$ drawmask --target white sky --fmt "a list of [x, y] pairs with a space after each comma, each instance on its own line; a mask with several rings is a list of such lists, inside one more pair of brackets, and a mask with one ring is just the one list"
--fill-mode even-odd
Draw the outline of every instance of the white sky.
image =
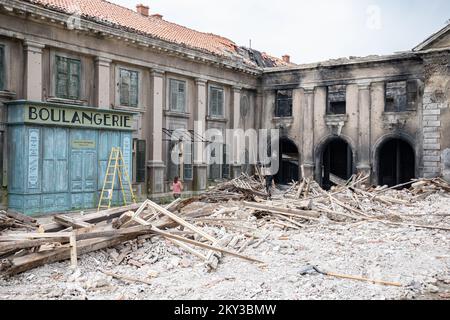
[[326, 59], [353, 56], [364, 56], [372, 54], [387, 54], [400, 51], [410, 50], [445, 25], [450, 16], [450, 1], [446, 0], [286, 0], [279, 1], [264, 0], [108, 0], [134, 9], [138, 2], [149, 6], [151, 13], [161, 13], [165, 19], [199, 31], [215, 33], [231, 39], [239, 45], [248, 46], [251, 38], [253, 48], [280, 57], [284, 54], [290, 54], [294, 63], [318, 62]]

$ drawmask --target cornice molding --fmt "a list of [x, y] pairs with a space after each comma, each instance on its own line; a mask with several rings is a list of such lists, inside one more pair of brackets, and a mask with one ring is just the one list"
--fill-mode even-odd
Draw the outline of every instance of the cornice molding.
[[[83, 32], [97, 36], [102, 36], [106, 38], [114, 38], [126, 42], [129, 46], [130, 44], [150, 49], [154, 51], [176, 56], [180, 58], [205, 64], [214, 65], [218, 67], [233, 70], [252, 75], [257, 76], [262, 74], [263, 69], [258, 67], [251, 67], [246, 65], [242, 62], [236, 61], [229, 57], [216, 55], [204, 52], [202, 50], [172, 43], [146, 35], [139, 34], [115, 27], [113, 24], [109, 25], [80, 18], [80, 27], [75, 28], [72, 32]], [[41, 7], [37, 5], [16, 0], [0, 0], [0, 6], [5, 8], [5, 13], [24, 17], [28, 16], [35, 19], [67, 28], [68, 14]]]

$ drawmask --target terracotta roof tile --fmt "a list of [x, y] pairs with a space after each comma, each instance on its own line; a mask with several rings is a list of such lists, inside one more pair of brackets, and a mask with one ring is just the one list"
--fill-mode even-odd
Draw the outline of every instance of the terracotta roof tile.
[[[183, 45], [215, 55], [237, 58], [253, 65], [257, 64], [253, 61], [246, 59], [239, 54], [239, 47], [232, 41], [223, 37], [209, 33], [199, 32], [177, 24], [166, 21], [156, 16], [144, 16], [132, 10], [104, 0], [25, 0], [31, 3], [70, 14], [76, 14], [86, 19], [102, 23], [112, 24], [118, 27], [173, 43]], [[275, 66], [285, 66], [286, 64], [282, 60], [263, 54], [264, 57], [272, 61]]]

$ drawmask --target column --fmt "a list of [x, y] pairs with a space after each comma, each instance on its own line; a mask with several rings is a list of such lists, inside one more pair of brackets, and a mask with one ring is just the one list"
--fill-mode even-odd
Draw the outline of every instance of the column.
[[207, 170], [206, 157], [204, 152], [206, 147], [206, 142], [201, 141], [207, 138], [205, 137], [206, 129], [207, 103], [207, 82], [203, 79], [196, 79], [196, 102], [195, 123], [194, 129], [196, 133], [194, 147], [194, 191], [202, 191], [206, 190], [207, 184]]
[[[367, 83], [359, 84], [358, 105], [358, 158], [357, 169], [358, 173], [369, 174], [371, 173], [371, 163], [370, 159], [371, 143], [370, 141], [371, 135], [370, 129], [371, 125], [371, 84]], [[369, 177], [369, 181], [371, 181]]]
[[444, 179], [450, 182], [450, 149], [447, 148], [446, 138], [450, 128], [445, 116], [449, 105], [450, 71], [448, 67], [450, 64], [450, 54], [447, 52], [437, 52], [423, 55], [425, 80], [424, 85], [422, 115], [423, 140], [415, 147], [423, 150], [420, 165], [423, 164], [423, 168], [421, 174], [426, 178], [434, 178], [442, 175]]
[[304, 110], [303, 115], [303, 127], [304, 129], [302, 137], [303, 143], [303, 159], [304, 178], [309, 178], [314, 176], [314, 87], [308, 87], [304, 88], [303, 103], [302, 105]]
[[[245, 148], [245, 144], [241, 145], [234, 140], [232, 143], [232, 151], [233, 149], [232, 156], [233, 161], [232, 168], [232, 178], [236, 178], [240, 176], [242, 172], [242, 161], [246, 160], [241, 158], [242, 153]], [[233, 129], [237, 130], [240, 129], [240, 123], [241, 119], [240, 112], [241, 91], [241, 87], [233, 87], [232, 90], [233, 112]], [[240, 138], [239, 136], [234, 138]]]
[[103, 109], [109, 109], [111, 104], [110, 99], [110, 68], [112, 60], [101, 57], [97, 57], [95, 61], [96, 73], [96, 104], [98, 108]]
[[24, 42], [25, 54], [26, 67], [25, 82], [25, 99], [32, 101], [42, 101], [42, 51], [45, 46], [36, 42], [27, 40]]
[[150, 192], [152, 195], [164, 193], [164, 172], [165, 166], [163, 160], [162, 150], [163, 136], [163, 110], [164, 76], [164, 71], [152, 70], [151, 75], [151, 89], [152, 94], [151, 101], [151, 112], [150, 112], [152, 121], [151, 123], [152, 131], [150, 154], [148, 165], [149, 171], [149, 184]]

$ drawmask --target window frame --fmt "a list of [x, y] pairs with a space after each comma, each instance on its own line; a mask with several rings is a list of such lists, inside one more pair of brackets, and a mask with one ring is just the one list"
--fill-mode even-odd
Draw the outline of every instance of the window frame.
[[[275, 95], [275, 105], [274, 116], [277, 118], [289, 118], [293, 117], [293, 90], [291, 89], [279, 89], [281, 90], [276, 90]], [[283, 112], [281, 112], [281, 102], [286, 102], [288, 111], [287, 113]], [[284, 95], [285, 96], [284, 98], [280, 98], [280, 96], [282, 92], [284, 92], [289, 93]]]
[[[188, 84], [186, 80], [183, 80], [175, 78], [169, 78], [168, 81], [168, 111], [172, 112], [185, 114], [188, 113], [188, 105], [187, 107], [188, 100], [188, 96], [187, 98], [188, 92], [187, 93], [188, 88]], [[177, 104], [178, 104], [180, 96], [179, 85], [182, 84], [184, 85], [183, 105], [183, 109], [174, 108], [173, 103], [172, 97], [173, 92], [172, 92], [174, 83], [175, 84], [177, 85]]]
[[[408, 80], [399, 80], [397, 81], [385, 81], [384, 100], [385, 105], [384, 108], [384, 112], [389, 113], [399, 113], [411, 111], [415, 111], [409, 108], [408, 93]], [[400, 84], [402, 82], [402, 88], [401, 88], [404, 92], [402, 96], [394, 94], [395, 95], [388, 95], [388, 88], [389, 84]], [[400, 99], [404, 99], [403, 104], [399, 103]], [[388, 108], [388, 106], [393, 106], [392, 108]], [[394, 87], [401, 87], [397, 85]]]
[[[224, 119], [225, 117], [225, 91], [223, 87], [218, 86], [214, 85], [210, 85], [208, 91], [208, 116], [212, 118], [220, 119]], [[215, 113], [212, 112], [213, 96], [213, 92], [214, 90], [221, 93], [222, 97], [221, 113], [219, 115], [219, 112]], [[218, 103], [217, 108], [219, 108], [220, 107]]]
[[[75, 100], [81, 100], [82, 92], [82, 87], [81, 89], [82, 81], [82, 63], [81, 59], [77, 58], [70, 57], [56, 53], [54, 62], [55, 72], [55, 85], [54, 96], [59, 99]], [[67, 76], [66, 74], [67, 79], [65, 80], [66, 90], [65, 88], [66, 93], [65, 95], [60, 93], [58, 85], [60, 80], [59, 78], [60, 74], [59, 69], [59, 62], [65, 60], [67, 64]], [[77, 78], [78, 76], [77, 85], [77, 96], [70, 96], [70, 89], [72, 74], [72, 64], [76, 64], [78, 70]]]
[[[118, 98], [119, 106], [122, 107], [137, 109], [140, 107], [140, 90], [141, 72], [137, 70], [129, 68], [118, 66]], [[128, 72], [130, 81], [128, 89], [128, 104], [123, 102], [122, 89], [122, 84], [123, 86], [122, 77], [122, 72]], [[132, 75], [135, 74], [137, 83], [136, 84], [136, 102], [134, 105], [131, 100], [132, 94]]]
[[[347, 89], [348, 85], [346, 84], [341, 85], [328, 86], [327, 89], [327, 94], [326, 115], [329, 116], [342, 116], [347, 114]], [[333, 112], [332, 105], [333, 104], [344, 104], [344, 112], [340, 112], [340, 113]], [[333, 90], [330, 94], [331, 89], [336, 89], [337, 87], [337, 90]]]
[[[86, 67], [85, 62], [83, 59], [84, 56], [61, 50], [54, 49], [50, 49], [49, 55], [50, 55], [49, 61], [50, 65], [49, 66], [50, 72], [49, 91], [48, 96], [43, 98], [50, 102], [55, 102], [63, 104], [83, 105], [87, 102], [85, 97], [86, 91]], [[57, 56], [75, 60], [79, 60], [81, 63], [80, 74], [79, 99], [75, 100], [63, 98], [59, 98], [56, 93], [57, 91]]]
[[[181, 164], [176, 165], [171, 162], [171, 155], [174, 147], [181, 142], [168, 139], [166, 143], [167, 151], [166, 149], [167, 161], [168, 165], [165, 167], [167, 168], [166, 175], [169, 182], [173, 180], [173, 178], [178, 176], [182, 181], [194, 181], [193, 173], [194, 153], [194, 144], [191, 140], [190, 146], [191, 146], [190, 152], [186, 152], [187, 148], [186, 146], [187, 142], [183, 142], [184, 146], [184, 151], [183, 160], [187, 159], [186, 158], [185, 154], [190, 154], [190, 163], [183, 162], [183, 177], [179, 176]], [[169, 130], [173, 131], [180, 130], [188, 130], [186, 124], [175, 122], [171, 122], [173, 123], [169, 123]], [[187, 176], [186, 172], [190, 172], [190, 176]], [[173, 169], [177, 172], [172, 172]], [[180, 152], [179, 148], [177, 151]]]
[[[146, 181], [146, 148], [147, 150], [146, 140], [142, 139], [133, 139], [134, 146], [133, 150], [135, 151], [134, 158], [135, 156], [135, 161], [134, 167], [135, 175], [133, 180], [137, 183], [145, 183]], [[143, 145], [143, 155], [140, 149], [140, 145]], [[141, 164], [143, 164], [142, 168], [140, 165]], [[140, 161], [144, 161], [141, 163]]]
[[[347, 105], [346, 101], [328, 101], [328, 110], [327, 114], [330, 115], [346, 115], [347, 113]], [[336, 112], [332, 110], [336, 107], [332, 105], [334, 104], [339, 104], [339, 105], [343, 104], [344, 106], [344, 112]], [[341, 107], [340, 105], [339, 107]]]

